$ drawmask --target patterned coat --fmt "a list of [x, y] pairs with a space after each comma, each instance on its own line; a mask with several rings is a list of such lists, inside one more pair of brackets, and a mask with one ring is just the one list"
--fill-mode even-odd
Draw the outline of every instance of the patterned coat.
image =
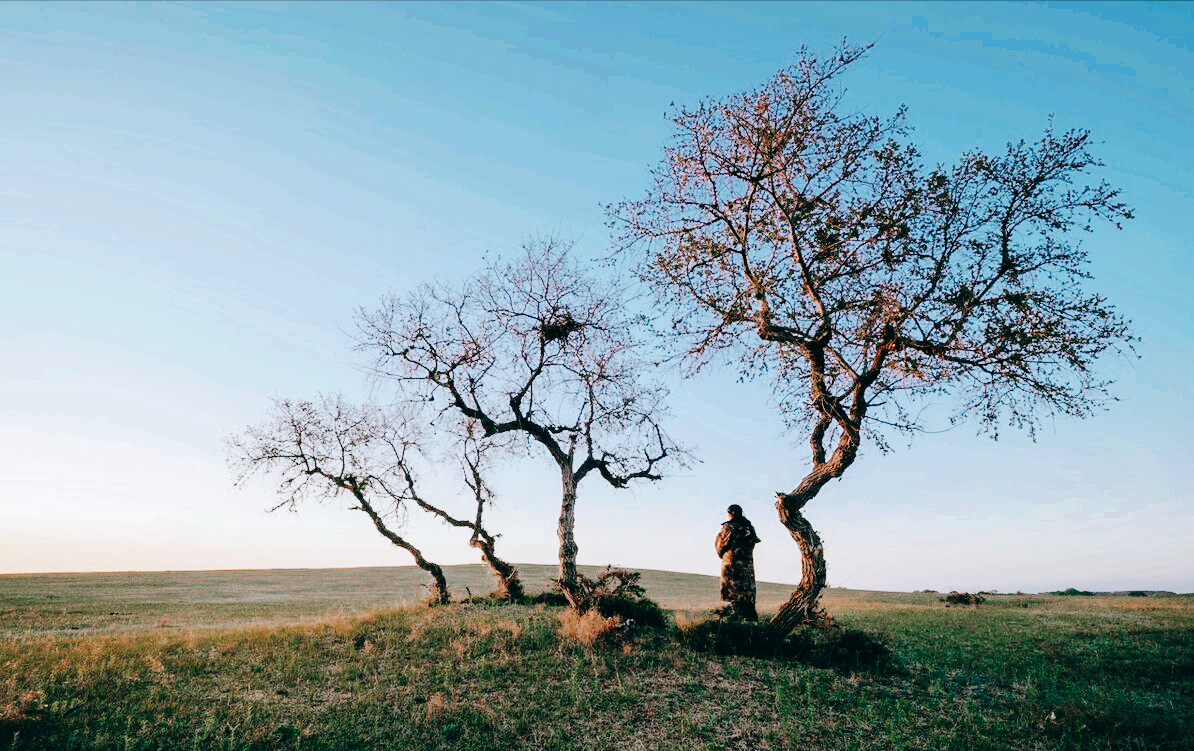
[[760, 541], [752, 524], [744, 516], [738, 516], [724, 523], [715, 540], [716, 550], [722, 561], [721, 584], [721, 599], [733, 603], [739, 602], [748, 603], [753, 607], [756, 597], [756, 585], [753, 560], [753, 548]]

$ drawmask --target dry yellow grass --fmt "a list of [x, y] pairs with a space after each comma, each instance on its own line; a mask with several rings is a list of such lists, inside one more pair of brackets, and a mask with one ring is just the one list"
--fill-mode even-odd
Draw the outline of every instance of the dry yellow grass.
[[590, 646], [607, 636], [617, 627], [620, 621], [617, 617], [605, 618], [595, 609], [579, 614], [570, 608], [557, 614], [560, 627], [559, 632], [562, 637], [574, 640]]

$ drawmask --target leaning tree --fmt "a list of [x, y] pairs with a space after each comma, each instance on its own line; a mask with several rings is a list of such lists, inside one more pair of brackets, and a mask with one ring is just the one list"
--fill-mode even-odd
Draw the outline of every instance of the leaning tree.
[[411, 504], [451, 525], [472, 530], [470, 544], [480, 549], [498, 583], [498, 595], [517, 598], [523, 593], [516, 568], [495, 555], [495, 537], [484, 528], [483, 513], [492, 496], [481, 475], [487, 460], [485, 447], [478, 445], [468, 424], [461, 427], [453, 444], [465, 470], [465, 480], [477, 504], [471, 520], [457, 518], [440, 506], [429, 501], [418, 489], [414, 468], [415, 456], [427, 441], [416, 411], [351, 404], [338, 394], [315, 401], [276, 399], [267, 420], [226, 439], [226, 454], [238, 487], [260, 474], [271, 478], [282, 501], [269, 510], [294, 509], [304, 500], [325, 500], [347, 492], [357, 504], [351, 508], [365, 512], [379, 533], [413, 556], [417, 565], [430, 575], [429, 598], [434, 603], [447, 603], [450, 596], [441, 566], [427, 559], [413, 543], [393, 530], [389, 522], [402, 522]]
[[427, 284], [407, 295], [386, 297], [378, 309], [358, 311], [359, 348], [370, 356], [378, 382], [395, 384], [398, 398], [437, 404], [446, 419], [465, 418], [477, 424], [481, 437], [545, 453], [561, 474], [558, 585], [575, 608], [580, 595], [576, 566], [575, 515], [578, 485], [594, 474], [615, 488], [624, 488], [637, 480], [659, 480], [661, 469], [684, 458], [662, 428], [666, 387], [647, 378], [650, 370], [638, 333], [641, 322], [626, 310], [619, 288], [572, 261], [569, 245], [550, 239], [527, 243], [517, 261], [497, 264], [458, 287]]
[[674, 134], [645, 197], [608, 207], [623, 252], [632, 253], [669, 316], [676, 341], [693, 371], [729, 352], [747, 377], [769, 374], [787, 423], [807, 434], [811, 463], [792, 491], [776, 493], [779, 518], [800, 548], [804, 573], [799, 587], [770, 623], [773, 638], [781, 638], [800, 622], [817, 622], [823, 615], [817, 604], [827, 576], [821, 541], [801, 511], [830, 479], [843, 476], [867, 438], [886, 450], [885, 433], [924, 429], [915, 407], [944, 400], [958, 409], [950, 422], [971, 414], [994, 435], [1001, 423], [1032, 430], [1043, 414], [1087, 415], [1108, 398], [1108, 383], [1092, 373], [1092, 363], [1105, 351], [1132, 347], [1128, 324], [1099, 295], [1086, 291], [1085, 255], [1072, 235], [1099, 219], [1116, 224], [1132, 215], [1115, 188], [1086, 178], [1100, 163], [1090, 154], [1088, 131], [1055, 132], [1050, 125], [1038, 142], [1009, 144], [1003, 153], [967, 152], [951, 167], [925, 168], [909, 140], [903, 107], [889, 119], [846, 110], [835, 79], [870, 48], [843, 44], [822, 59], [802, 49], [798, 61], [756, 89], [673, 111]]
[[501, 446], [485, 442], [475, 421], [466, 419], [458, 422], [459, 428], [454, 434], [459, 438], [456, 455], [458, 458], [464, 482], [471, 491], [475, 505], [475, 513], [471, 522], [456, 519], [416, 497], [417, 502], [426, 510], [432, 511], [449, 524], [471, 528], [470, 545], [480, 550], [497, 583], [496, 593], [499, 598], [517, 601], [523, 597], [524, 592], [518, 570], [515, 566], [497, 557], [495, 550], [497, 537], [486, 530], [483, 522], [484, 510], [493, 502], [494, 492], [484, 477], [492, 468], [494, 449]]

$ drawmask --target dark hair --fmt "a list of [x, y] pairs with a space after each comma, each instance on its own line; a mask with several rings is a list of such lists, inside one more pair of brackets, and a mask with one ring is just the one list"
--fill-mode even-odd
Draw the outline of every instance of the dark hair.
[[733, 504], [728, 507], [727, 512], [732, 515], [737, 516], [741, 516], [743, 512], [742, 508], [737, 504]]

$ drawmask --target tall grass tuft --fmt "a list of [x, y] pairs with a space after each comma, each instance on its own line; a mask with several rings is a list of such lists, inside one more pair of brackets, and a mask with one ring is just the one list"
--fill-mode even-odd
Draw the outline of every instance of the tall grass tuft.
[[582, 613], [570, 608], [556, 614], [560, 624], [560, 634], [563, 638], [577, 641], [588, 646], [593, 646], [603, 642], [611, 642], [616, 640], [623, 622], [620, 618], [603, 616], [597, 609], [592, 609]]

